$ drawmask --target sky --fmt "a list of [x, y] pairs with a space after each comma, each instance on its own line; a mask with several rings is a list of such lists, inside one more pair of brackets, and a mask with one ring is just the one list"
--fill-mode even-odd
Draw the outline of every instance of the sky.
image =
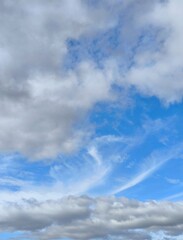
[[177, 240], [183, 239], [183, 126], [183, 30], [181, 22], [183, 7], [183, 1], [178, 0], [33, 0], [0, 0], [0, 168], [0, 239], [23, 240]]

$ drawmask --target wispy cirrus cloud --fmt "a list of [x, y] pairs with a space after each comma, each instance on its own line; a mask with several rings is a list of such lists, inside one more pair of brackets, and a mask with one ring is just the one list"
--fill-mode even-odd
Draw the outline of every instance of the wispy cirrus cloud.
[[[2, 177], [0, 183], [1, 189], [0, 196], [2, 200], [11, 199], [19, 200], [33, 196], [39, 200], [46, 200], [50, 199], [50, 193], [53, 199], [69, 195], [91, 193], [98, 196], [98, 194], [106, 195], [107, 194], [116, 194], [133, 187], [139, 184], [148, 178], [167, 162], [175, 158], [182, 157], [182, 143], [172, 145], [168, 151], [165, 146], [157, 150], [160, 147], [157, 144], [159, 134], [163, 132], [166, 134], [172, 121], [168, 119], [162, 122], [158, 120], [153, 122], [150, 120], [146, 121], [141, 128], [137, 129], [135, 133], [131, 135], [123, 136], [108, 135], [94, 138], [79, 154], [71, 155], [60, 155], [57, 160], [45, 163], [34, 162], [26, 164], [27, 159], [19, 159], [20, 155], [15, 156], [13, 155], [2, 158], [2, 164], [0, 169]], [[134, 155], [144, 144], [152, 141], [153, 136], [156, 145], [148, 152], [146, 159], [140, 155], [138, 160], [134, 161]], [[133, 162], [131, 169], [128, 165]]]
[[163, 149], [165, 150], [156, 151], [149, 156], [149, 158], [144, 161], [143, 162], [143, 168], [138, 174], [134, 176], [129, 180], [121, 186], [117, 188], [113, 191], [111, 192], [114, 194], [121, 192], [130, 188], [140, 183], [149, 177], [156, 171], [169, 161], [178, 158], [182, 158], [183, 148], [183, 143], [180, 143], [175, 146], [173, 146], [168, 150]]

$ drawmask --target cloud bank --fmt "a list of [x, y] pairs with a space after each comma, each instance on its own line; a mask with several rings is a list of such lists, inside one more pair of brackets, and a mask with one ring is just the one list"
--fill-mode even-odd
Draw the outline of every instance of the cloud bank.
[[80, 197], [69, 197], [53, 201], [39, 202], [33, 199], [31, 200], [24, 200], [20, 203], [8, 202], [0, 207], [1, 220], [0, 221], [0, 227], [1, 231], [5, 230], [16, 231], [16, 230], [25, 232], [25, 236], [31, 233], [32, 239], [55, 239], [60, 238], [83, 239], [104, 239], [110, 237], [118, 239], [117, 237], [122, 237], [119, 239], [129, 239], [130, 235], [134, 239], [151, 239], [151, 233], [157, 233], [161, 230], [168, 236], [175, 236], [181, 234], [183, 225], [183, 215], [182, 217], [183, 206], [183, 202], [172, 203], [167, 201], [165, 202], [160, 202], [152, 201], [142, 202], [125, 198], [106, 197], [100, 198], [91, 198], [86, 196]]

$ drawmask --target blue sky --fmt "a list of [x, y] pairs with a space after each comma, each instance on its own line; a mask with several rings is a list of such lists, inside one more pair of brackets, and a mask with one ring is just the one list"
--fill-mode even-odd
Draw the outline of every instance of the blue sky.
[[183, 226], [180, 213], [183, 209], [183, 166], [182, 162], [183, 154], [183, 94], [182, 67], [183, 55], [182, 48], [183, 34], [181, 20], [183, 5], [179, 0], [148, 0], [84, 1], [80, 0], [62, 1], [34, 1], [30, 3], [22, 1], [4, 1], [0, 3], [0, 20], [4, 23], [0, 32], [0, 107], [1, 111], [0, 122], [0, 213], [0, 239], [66, 239], [113, 239], [118, 240], [137, 239], [181, 239]]

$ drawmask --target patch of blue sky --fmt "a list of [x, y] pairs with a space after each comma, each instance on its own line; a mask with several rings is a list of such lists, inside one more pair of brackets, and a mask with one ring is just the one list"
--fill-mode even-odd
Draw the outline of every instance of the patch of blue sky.
[[99, 33], [93, 36], [94, 37], [88, 36], [82, 37], [79, 39], [69, 39], [67, 40], [67, 44], [68, 52], [64, 60], [64, 64], [67, 69], [76, 67], [79, 63], [86, 60], [95, 62], [96, 66], [101, 67], [103, 67], [103, 62], [109, 58], [112, 54], [114, 54], [118, 47], [120, 43], [120, 35], [119, 26], [115, 26], [117, 27], [112, 28], [105, 32]]
[[11, 240], [9, 239], [13, 240], [17, 239], [26, 240], [31, 240], [27, 238], [22, 238], [23, 234], [22, 232], [3, 232], [5, 233], [0, 233], [0, 239], [3, 240]]
[[[125, 35], [124, 35], [123, 31], [121, 31], [120, 42], [123, 43], [119, 45], [118, 50], [118, 55], [120, 54], [122, 55], [120, 57], [118, 56], [119, 64], [120, 68], [124, 71], [127, 71], [135, 65], [137, 64], [136, 59], [139, 53], [140, 54], [144, 53], [145, 55], [146, 51], [149, 55], [149, 52], [153, 53], [161, 51], [164, 43], [164, 37], [163, 35], [160, 39], [159, 34], [160, 30], [155, 28], [151, 26], [142, 30], [139, 34], [131, 40], [130, 45], [129, 43], [129, 39], [125, 39]], [[146, 58], [146, 61], [142, 64], [144, 64], [144, 67], [152, 65], [156, 62], [151, 58]]]
[[150, 232], [150, 237], [151, 235], [152, 240], [181, 240], [183, 239], [183, 235], [181, 234], [182, 235], [178, 235], [172, 236], [168, 235], [168, 231], [167, 233], [163, 231], [160, 231], [156, 232]]
[[90, 116], [90, 120], [96, 127], [96, 134], [100, 136], [104, 134], [127, 135], [135, 134], [139, 130], [143, 127], [144, 131], [145, 131], [147, 127], [147, 123], [155, 124], [152, 122], [155, 121], [158, 129], [158, 124], [161, 125], [161, 118], [164, 121], [169, 118], [170, 120], [172, 117], [172, 109], [176, 108], [177, 110], [181, 111], [181, 107], [173, 106], [166, 108], [155, 98], [150, 98], [142, 97], [138, 95], [135, 95], [130, 103], [127, 107], [119, 104], [111, 104], [105, 103], [97, 104], [93, 110]]
[[[139, 199], [139, 200], [143, 201], [152, 200], [150, 199], [161, 200], [165, 199], [169, 196], [173, 195], [182, 191], [182, 182], [181, 184], [182, 174], [180, 173], [182, 170], [183, 165], [179, 162], [183, 160], [181, 159], [172, 159], [164, 165], [158, 170], [156, 171], [150, 176], [131, 188], [128, 189], [123, 192], [118, 194], [118, 196], [125, 196], [129, 198]], [[175, 183], [174, 184], [169, 182], [167, 176], [169, 176], [169, 173], [172, 177], [172, 181], [173, 179], [180, 180]], [[175, 165], [180, 166], [181, 171], [177, 171], [173, 173], [172, 172], [172, 166], [174, 170], [175, 169], [176, 169]]]
[[0, 169], [1, 177], [0, 182], [0, 186], [1, 190], [5, 189], [5, 188], [10, 190], [13, 191], [17, 191], [19, 190], [27, 184], [39, 185], [40, 184], [46, 184], [50, 183], [51, 184], [53, 179], [49, 176], [50, 164], [42, 161], [38, 162], [29, 161], [26, 158], [19, 154], [5, 154], [0, 156], [1, 164]]

